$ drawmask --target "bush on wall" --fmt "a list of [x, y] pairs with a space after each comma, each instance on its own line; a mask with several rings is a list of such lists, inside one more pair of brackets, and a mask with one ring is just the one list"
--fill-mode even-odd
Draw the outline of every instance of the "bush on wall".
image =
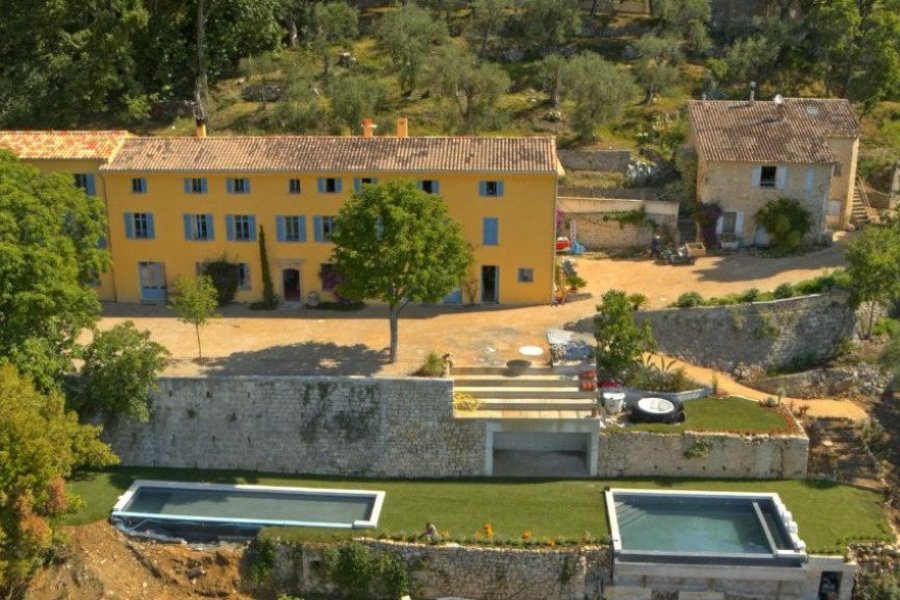
[[239, 264], [229, 261], [225, 255], [215, 260], [205, 262], [203, 265], [202, 273], [210, 277], [218, 295], [218, 305], [223, 306], [229, 304], [234, 301], [239, 284]]

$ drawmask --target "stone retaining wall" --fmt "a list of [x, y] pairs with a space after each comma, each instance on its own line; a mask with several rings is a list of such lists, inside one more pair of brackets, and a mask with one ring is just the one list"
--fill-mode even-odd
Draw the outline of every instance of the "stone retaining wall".
[[782, 393], [787, 396], [798, 398], [818, 398], [839, 396], [844, 397], [861, 395], [878, 397], [885, 392], [891, 382], [891, 376], [880, 369], [877, 365], [860, 364], [849, 366], [839, 366], [760, 378], [747, 382], [754, 388], [775, 395]]
[[451, 381], [442, 379], [371, 379], [328, 377], [263, 377], [162, 378], [152, 403], [150, 422], [143, 424], [124, 420], [104, 431], [104, 439], [110, 443], [125, 465], [188, 468], [241, 469], [260, 471], [376, 477], [454, 477], [482, 475], [484, 467], [485, 424], [478, 420], [452, 420]]
[[[668, 231], [670, 236], [674, 236], [677, 228], [678, 208], [677, 203], [663, 201], [639, 200], [624, 198], [603, 198], [569, 197], [560, 196], [557, 203], [558, 209], [564, 213], [566, 218], [574, 223], [577, 234], [577, 240], [591, 250], [643, 247], [648, 248], [654, 234]], [[615, 219], [616, 216], [644, 209], [646, 218], [642, 224], [623, 223]]]
[[[838, 292], [767, 302], [716, 307], [675, 308], [639, 312], [638, 320], [649, 323], [660, 351], [698, 365], [713, 367], [726, 372], [733, 372], [740, 364], [760, 366], [765, 369], [781, 367], [796, 359], [827, 356], [844, 340], [855, 336], [857, 317], [844, 292]], [[593, 318], [586, 318], [567, 326], [573, 330], [593, 333]]]
[[[430, 599], [451, 596], [479, 600], [514, 598], [518, 600], [581, 600], [587, 597], [599, 597], [600, 582], [610, 579], [611, 553], [609, 547], [591, 547], [567, 549], [521, 549], [461, 546], [455, 544], [439, 545], [426, 545], [363, 540], [363, 544], [378, 552], [387, 552], [399, 557], [408, 565], [411, 597], [419, 599]], [[337, 594], [339, 590], [326, 580], [321, 566], [323, 546], [314, 544], [301, 544], [294, 546], [280, 546], [268, 591], [293, 595]], [[378, 598], [373, 588], [367, 597]]]
[[[721, 433], [704, 433], [664, 434], [644, 432], [613, 432], [599, 436], [598, 477], [681, 477], [747, 479], [803, 479], [807, 474], [808, 437], [801, 435], [771, 436], [767, 435], [749, 436]], [[709, 449], [694, 458], [685, 455], [693, 450], [696, 454], [703, 444]]]

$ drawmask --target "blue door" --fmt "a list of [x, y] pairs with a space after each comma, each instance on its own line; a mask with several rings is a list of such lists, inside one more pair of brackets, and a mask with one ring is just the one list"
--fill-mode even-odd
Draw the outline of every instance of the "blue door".
[[167, 293], [164, 263], [154, 262], [139, 262], [139, 272], [141, 291], [141, 301], [151, 303], [166, 303]]

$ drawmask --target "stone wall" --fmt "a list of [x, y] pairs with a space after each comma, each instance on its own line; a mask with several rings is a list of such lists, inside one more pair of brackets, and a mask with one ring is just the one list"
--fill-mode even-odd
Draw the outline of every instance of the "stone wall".
[[[420, 600], [452, 596], [478, 600], [513, 598], [520, 600], [581, 600], [587, 597], [598, 597], [602, 582], [610, 579], [611, 553], [609, 547], [592, 547], [565, 549], [521, 549], [443, 545], [426, 545], [363, 540], [363, 544], [378, 552], [386, 552], [402, 558], [408, 567], [411, 596]], [[314, 544], [303, 544], [296, 546], [281, 546], [269, 585], [269, 591], [294, 595], [336, 594], [340, 591], [326, 580], [321, 566], [323, 546]], [[374, 587], [366, 597], [378, 598]]]
[[442, 379], [372, 379], [325, 377], [266, 377], [165, 378], [161, 380], [153, 400], [151, 421], [143, 424], [123, 420], [103, 433], [125, 465], [225, 469], [377, 477], [446, 477], [482, 475], [484, 467], [485, 425], [481, 420], [452, 420], [451, 381]]
[[755, 379], [747, 383], [755, 388], [776, 395], [782, 392], [787, 396], [798, 398], [818, 398], [839, 396], [844, 397], [861, 395], [878, 397], [882, 395], [890, 384], [891, 376], [875, 365], [864, 364], [824, 368]]
[[[619, 249], [649, 246], [654, 234], [667, 231], [673, 236], [677, 228], [678, 208], [677, 203], [661, 201], [647, 201], [617, 198], [602, 198], [559, 197], [557, 206], [574, 225], [577, 233], [577, 240], [590, 250], [607, 249]], [[615, 219], [615, 216], [643, 209], [645, 212], [645, 221], [640, 224], [623, 223]]]
[[560, 149], [558, 153], [560, 161], [565, 169], [572, 170], [611, 172], [624, 172], [631, 160], [631, 150], [603, 150], [589, 151]]
[[[676, 308], [639, 312], [636, 318], [649, 323], [660, 351], [698, 365], [709, 366], [731, 373], [740, 364], [750, 365], [755, 364], [765, 368], [780, 367], [795, 359], [826, 356], [843, 340], [856, 334], [857, 318], [844, 292], [773, 301], [717, 307]], [[592, 317], [566, 326], [577, 331], [593, 333]]]
[[[800, 479], [806, 477], [809, 440], [805, 435], [770, 436], [766, 435], [746, 436], [722, 433], [705, 433], [663, 434], [644, 432], [612, 432], [599, 437], [598, 477], [681, 477], [747, 479]], [[684, 454], [698, 447], [698, 443], [709, 445], [706, 455], [691, 458]]]

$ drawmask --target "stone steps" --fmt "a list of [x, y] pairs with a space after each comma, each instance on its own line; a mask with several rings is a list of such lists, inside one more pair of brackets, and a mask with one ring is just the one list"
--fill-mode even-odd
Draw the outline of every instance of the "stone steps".
[[582, 391], [577, 387], [561, 389], [520, 387], [499, 388], [489, 387], [468, 387], [454, 386], [454, 391], [468, 394], [476, 398], [483, 399], [489, 398], [494, 399], [516, 399], [539, 400], [594, 400], [597, 396], [597, 391]]
[[565, 399], [551, 399], [517, 398], [480, 398], [479, 412], [486, 411], [588, 411], [596, 409], [597, 405], [594, 401]]
[[577, 375], [585, 368], [579, 364], [577, 365], [564, 365], [552, 367], [548, 366], [510, 367], [455, 367], [450, 371], [454, 379], [476, 375], [481, 376], [486, 375], [500, 377], [536, 377], [570, 375]]

